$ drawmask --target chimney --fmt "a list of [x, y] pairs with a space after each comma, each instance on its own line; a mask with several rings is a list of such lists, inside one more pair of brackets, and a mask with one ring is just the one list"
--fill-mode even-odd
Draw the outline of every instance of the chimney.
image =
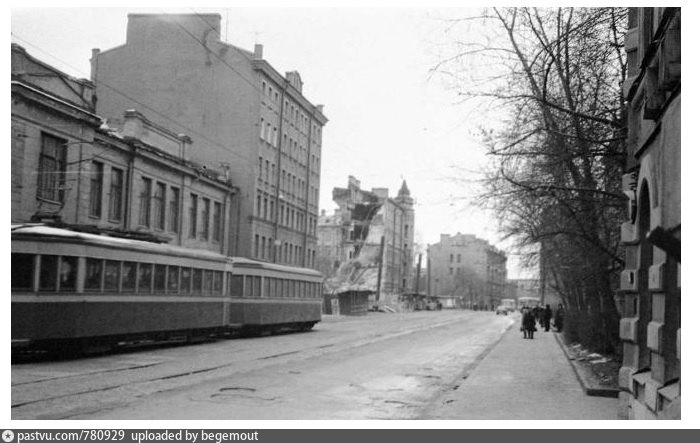
[[263, 57], [263, 46], [262, 44], [258, 44], [256, 43], [254, 47], [254, 58], [257, 59], [262, 59]]
[[100, 49], [98, 48], [93, 48], [92, 51], [92, 56], [90, 60], [91, 64], [91, 81], [96, 84], [97, 72], [97, 65], [98, 57], [100, 53]]

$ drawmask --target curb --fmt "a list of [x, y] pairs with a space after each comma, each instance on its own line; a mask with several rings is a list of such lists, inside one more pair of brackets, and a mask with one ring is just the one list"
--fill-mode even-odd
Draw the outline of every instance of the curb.
[[570, 354], [559, 333], [554, 333], [555, 338], [564, 353], [572, 368], [580, 384], [586, 395], [591, 396], [614, 398], [618, 398], [620, 390], [615, 388], [596, 386], [591, 385], [585, 375], [588, 371], [587, 369], [578, 363], [574, 357]]

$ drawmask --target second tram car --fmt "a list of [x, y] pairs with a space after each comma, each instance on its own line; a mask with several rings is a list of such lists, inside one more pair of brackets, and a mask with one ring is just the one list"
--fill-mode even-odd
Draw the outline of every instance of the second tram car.
[[11, 241], [12, 347], [36, 347], [98, 349], [140, 340], [190, 339], [235, 333], [258, 333], [268, 330], [308, 330], [321, 320], [322, 300], [322, 275], [314, 270], [273, 264], [244, 258], [228, 257], [208, 251], [79, 232], [40, 224], [36, 225], [13, 225]]

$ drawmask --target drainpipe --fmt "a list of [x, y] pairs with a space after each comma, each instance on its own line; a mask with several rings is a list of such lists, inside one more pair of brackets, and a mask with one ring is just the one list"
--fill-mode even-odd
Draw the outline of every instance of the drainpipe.
[[282, 160], [282, 140], [283, 128], [284, 106], [284, 101], [287, 96], [287, 92], [289, 85], [289, 81], [285, 78], [285, 85], [281, 95], [280, 104], [280, 109], [278, 122], [279, 129], [277, 137], [277, 154], [276, 187], [275, 204], [276, 212], [274, 215], [274, 237], [272, 262], [275, 263], [278, 261], [278, 256], [280, 241], [278, 237], [279, 235], [279, 217], [281, 213], [280, 208], [280, 199], [281, 191], [280, 186], [281, 182]]
[[[79, 145], [78, 174], [76, 188], [77, 186], [76, 195], [75, 220], [76, 224], [80, 223], [80, 213], [81, 191], [81, 178], [83, 170], [82, 168], [83, 160], [83, 143], [81, 142]], [[81, 140], [83, 139], [83, 130], [81, 126], [80, 132], [80, 136]], [[65, 202], [66, 197], [66, 193], [64, 189], [63, 198]]]
[[124, 193], [124, 229], [129, 231], [131, 224], [132, 213], [131, 208], [132, 201], [131, 194], [134, 189], [134, 163], [135, 165], [136, 148], [132, 141], [129, 143], [130, 149], [130, 156], [128, 165], [126, 189]]
[[304, 229], [303, 238], [302, 266], [307, 268], [307, 249], [309, 233], [309, 223], [310, 215], [309, 217], [310, 183], [310, 174], [311, 166], [310, 161], [311, 155], [312, 125], [316, 112], [315, 105], [310, 116], [307, 131], [307, 150], [306, 167], [305, 212], [305, 222], [303, 228]]

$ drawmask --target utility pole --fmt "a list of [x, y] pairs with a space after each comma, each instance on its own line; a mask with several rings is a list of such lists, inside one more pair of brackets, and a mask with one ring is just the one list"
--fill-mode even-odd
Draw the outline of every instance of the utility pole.
[[376, 297], [376, 301], [378, 301], [380, 297], [381, 287], [382, 274], [383, 260], [384, 247], [385, 239], [383, 235], [381, 238], [379, 256], [378, 265], [377, 288]]
[[419, 260], [418, 260], [416, 277], [415, 286], [415, 293], [418, 294], [420, 289], [420, 278], [422, 259], [422, 254], [419, 254]]
[[431, 264], [429, 251], [430, 249], [430, 245], [428, 245], [427, 248], [427, 260], [426, 287], [426, 291], [428, 296], [432, 295], [431, 294]]

